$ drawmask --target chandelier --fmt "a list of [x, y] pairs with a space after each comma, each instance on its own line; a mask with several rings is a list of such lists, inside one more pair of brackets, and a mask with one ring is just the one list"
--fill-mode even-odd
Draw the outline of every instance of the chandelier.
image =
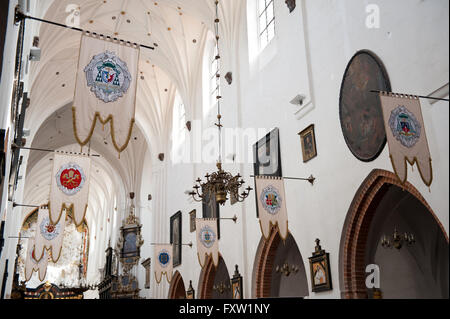
[[222, 129], [223, 125], [221, 123], [222, 116], [220, 110], [220, 102], [221, 98], [220, 91], [220, 65], [219, 61], [221, 57], [219, 51], [219, 27], [218, 6], [219, 1], [215, 0], [215, 4], [216, 16], [214, 21], [215, 25], [216, 46], [217, 54], [215, 58], [217, 61], [216, 84], [218, 93], [216, 97], [218, 110], [217, 121], [216, 125], [218, 129], [219, 141], [219, 159], [216, 165], [218, 170], [210, 174], [205, 174], [206, 182], [202, 182], [200, 178], [197, 179], [192, 191], [188, 193], [195, 201], [209, 203], [214, 197], [216, 202], [221, 205], [224, 205], [228, 199], [228, 195], [234, 200], [238, 202], [244, 201], [249, 195], [252, 188], [248, 187], [240, 193], [241, 188], [245, 182], [240, 174], [234, 176], [230, 173], [223, 170], [222, 167], [222, 154], [221, 143]]
[[383, 237], [381, 241], [381, 243], [382, 247], [387, 248], [391, 248], [393, 247], [400, 250], [405, 243], [409, 246], [413, 245], [415, 242], [415, 238], [413, 234], [409, 233], [400, 234], [397, 230], [396, 227], [393, 234], [389, 239], [385, 234]]

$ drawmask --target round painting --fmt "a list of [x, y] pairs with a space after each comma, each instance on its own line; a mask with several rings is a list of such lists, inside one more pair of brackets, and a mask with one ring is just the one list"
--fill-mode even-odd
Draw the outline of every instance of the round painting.
[[342, 131], [347, 145], [354, 156], [360, 160], [367, 162], [375, 160], [382, 151], [386, 143], [386, 135], [380, 99], [378, 95], [370, 90], [391, 91], [390, 83], [386, 72], [380, 60], [373, 54], [367, 51], [359, 51], [353, 56], [348, 65], [344, 75], [341, 87], [339, 110]]

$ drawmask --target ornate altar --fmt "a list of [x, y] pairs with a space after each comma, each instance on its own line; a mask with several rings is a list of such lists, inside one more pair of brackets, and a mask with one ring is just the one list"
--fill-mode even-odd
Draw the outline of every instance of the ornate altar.
[[[140, 291], [137, 278], [133, 273], [133, 269], [137, 266], [140, 259], [140, 248], [144, 242], [141, 235], [141, 230], [142, 226], [139, 221], [139, 218], [135, 216], [134, 209], [135, 209], [134, 204], [131, 204], [131, 208], [128, 217], [123, 221], [123, 225], [120, 229], [121, 235], [119, 238], [116, 249], [116, 255], [117, 255], [121, 265], [123, 273], [115, 278], [111, 283], [111, 299], [139, 299], [139, 291]], [[131, 200], [134, 200], [134, 193], [130, 193]]]
[[24, 295], [24, 299], [83, 299], [83, 293], [87, 289], [77, 288], [61, 288], [53, 284], [46, 282], [34, 289], [26, 289]]

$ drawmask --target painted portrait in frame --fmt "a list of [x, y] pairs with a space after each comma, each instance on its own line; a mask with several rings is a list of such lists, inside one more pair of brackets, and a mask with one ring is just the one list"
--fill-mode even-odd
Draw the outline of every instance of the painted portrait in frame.
[[317, 152], [315, 135], [315, 131], [314, 124], [312, 124], [305, 129], [301, 132], [299, 133], [301, 141], [302, 152], [303, 158], [303, 162], [305, 163], [317, 156]]
[[311, 280], [312, 292], [320, 292], [330, 290], [332, 290], [332, 284], [330, 268], [329, 257], [329, 253], [326, 252], [321, 248], [319, 239], [316, 239], [316, 243], [315, 252], [313, 252], [313, 256], [308, 258], [310, 262]]
[[232, 279], [231, 279], [232, 299], [243, 299], [243, 284], [242, 286], [243, 279], [239, 272], [238, 267], [238, 265], [235, 265], [235, 271]]
[[[254, 167], [254, 176], [273, 176], [282, 177], [281, 159], [279, 137], [279, 129], [275, 128], [269, 133], [253, 145]], [[256, 212], [257, 218], [259, 218], [259, 214], [257, 201], [257, 197], [255, 197], [256, 203]]]
[[179, 211], [170, 217], [170, 242], [173, 246], [173, 267], [181, 265], [182, 261], [182, 215], [181, 211]]
[[189, 214], [190, 224], [190, 231], [191, 233], [196, 231], [196, 209], [192, 210]]

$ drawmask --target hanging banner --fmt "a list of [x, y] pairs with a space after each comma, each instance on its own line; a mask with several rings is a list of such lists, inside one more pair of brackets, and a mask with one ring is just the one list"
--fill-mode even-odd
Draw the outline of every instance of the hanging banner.
[[161, 282], [163, 275], [166, 275], [167, 281], [170, 283], [172, 279], [173, 269], [173, 248], [171, 244], [165, 244], [161, 245], [156, 245], [154, 252], [154, 259], [156, 260], [154, 268], [155, 268], [155, 279], [158, 284]]
[[63, 209], [72, 210], [75, 223], [77, 227], [82, 224], [87, 208], [88, 202], [90, 175], [91, 158], [87, 156], [75, 155], [68, 155], [55, 153], [53, 164], [53, 169], [51, 185], [49, 212], [50, 224], [57, 225], [61, 217]]
[[57, 224], [51, 224], [50, 219], [48, 207], [42, 206], [44, 207], [39, 208], [38, 214], [36, 234], [35, 235], [35, 250], [37, 255], [41, 255], [44, 249], [48, 249], [51, 253], [52, 262], [57, 263], [61, 254], [62, 247], [65, 227], [66, 214], [66, 210], [64, 210], [60, 219]]
[[198, 256], [199, 263], [202, 268], [206, 265], [206, 257], [208, 256], [212, 257], [213, 262], [216, 268], [219, 262], [219, 250], [217, 224], [217, 218], [208, 218], [204, 219], [196, 219], [196, 228]]
[[40, 255], [36, 254], [35, 243], [34, 238], [28, 239], [27, 251], [27, 255], [25, 265], [25, 280], [28, 281], [30, 280], [32, 276], [34, 271], [38, 272], [40, 282], [44, 280], [46, 275], [48, 262], [48, 252], [44, 249]]
[[103, 126], [110, 122], [112, 143], [119, 154], [126, 148], [130, 140], [135, 119], [135, 110], [138, 66], [140, 50], [138, 45], [106, 38], [102, 36], [84, 33], [81, 38], [81, 42], [73, 109], [72, 107], [74, 134], [77, 141], [82, 147], [90, 141], [98, 120]]
[[430, 186], [433, 178], [432, 173], [432, 163], [423, 120], [421, 109], [420, 99], [416, 96], [404, 95], [400, 95], [393, 93], [381, 93], [380, 96], [388, 144], [389, 146], [390, 157], [394, 172], [403, 185], [407, 179], [407, 161], [412, 165], [417, 164], [420, 175], [425, 185]]
[[281, 177], [267, 176], [255, 176], [256, 186], [256, 193], [258, 206], [260, 225], [263, 236], [267, 240], [269, 239], [272, 225], [277, 227], [280, 237], [284, 240], [286, 240], [288, 233], [288, 219], [286, 205], [286, 199], [284, 185], [284, 181]]

